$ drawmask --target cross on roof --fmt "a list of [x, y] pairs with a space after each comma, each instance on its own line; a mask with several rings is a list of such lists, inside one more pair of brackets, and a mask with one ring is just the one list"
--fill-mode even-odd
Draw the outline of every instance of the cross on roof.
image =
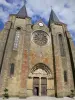
[[22, 0], [24, 1], [24, 5], [26, 5], [26, 0]]
[[51, 8], [52, 11], [52, 6], [50, 6]]

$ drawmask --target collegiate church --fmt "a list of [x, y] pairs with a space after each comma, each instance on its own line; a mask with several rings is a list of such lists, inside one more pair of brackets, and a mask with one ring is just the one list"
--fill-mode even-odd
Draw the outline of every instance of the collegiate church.
[[17, 14], [11, 14], [9, 17], [9, 19], [6, 23], [3, 30], [0, 33], [0, 95], [1, 97], [4, 92], [5, 87], [6, 88], [8, 89], [8, 93], [10, 97], [20, 97], [39, 96], [55, 96], [60, 97], [67, 96], [71, 94], [71, 90], [74, 90], [75, 88], [75, 49], [74, 44], [72, 40], [71, 36], [68, 30], [67, 29], [67, 25], [59, 20], [52, 8], [49, 18], [49, 21], [47, 26], [41, 19], [37, 22], [34, 24], [31, 23], [31, 18], [27, 15], [27, 11], [25, 5], [24, 5]]

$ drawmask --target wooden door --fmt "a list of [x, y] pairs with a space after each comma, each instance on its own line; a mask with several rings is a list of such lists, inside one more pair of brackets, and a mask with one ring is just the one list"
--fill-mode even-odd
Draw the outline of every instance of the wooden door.
[[39, 94], [39, 78], [38, 77], [34, 77], [33, 80], [33, 95], [38, 96]]
[[41, 94], [42, 96], [47, 95], [47, 79], [45, 78], [41, 78]]

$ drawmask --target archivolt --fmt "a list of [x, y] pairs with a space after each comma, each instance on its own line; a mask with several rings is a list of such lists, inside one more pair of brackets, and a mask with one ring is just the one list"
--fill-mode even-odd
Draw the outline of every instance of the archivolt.
[[30, 72], [33, 73], [34, 73], [34, 71], [38, 70], [36, 69], [41, 69], [45, 71], [46, 71], [47, 74], [52, 74], [50, 68], [46, 65], [42, 63], [39, 63], [37, 64], [32, 68]]

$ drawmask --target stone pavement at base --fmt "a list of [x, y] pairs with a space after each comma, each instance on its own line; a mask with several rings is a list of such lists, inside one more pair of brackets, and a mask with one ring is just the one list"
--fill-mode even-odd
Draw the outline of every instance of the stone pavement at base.
[[[14, 98], [10, 98], [6, 100], [74, 100], [75, 100], [75, 96], [74, 98], [70, 98], [66, 97], [62, 98], [48, 97], [46, 96], [38, 97], [34, 96], [36, 97], [29, 97], [25, 99], [23, 98], [24, 99]], [[1, 97], [0, 100], [3, 100]], [[5, 100], [7, 99], [3, 99]]]

